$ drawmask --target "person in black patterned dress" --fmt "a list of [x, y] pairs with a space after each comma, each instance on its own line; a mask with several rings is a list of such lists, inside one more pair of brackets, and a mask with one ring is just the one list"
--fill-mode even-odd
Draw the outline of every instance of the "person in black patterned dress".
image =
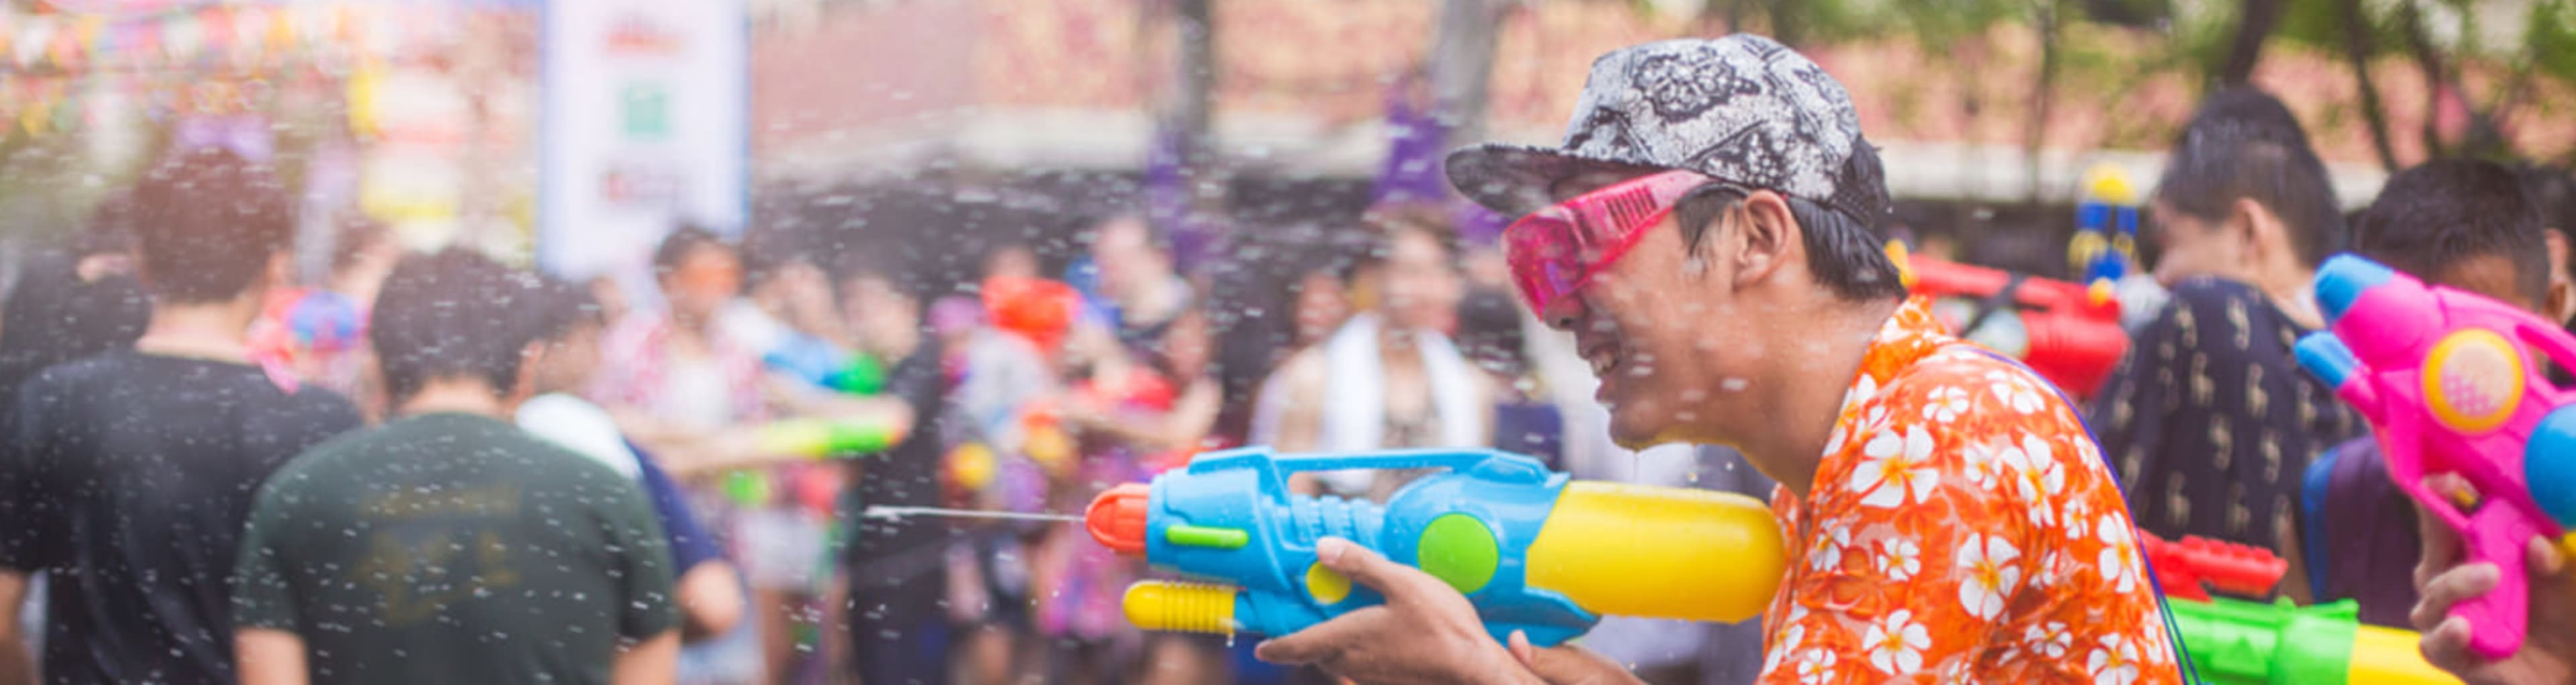
[[2167, 539], [2195, 535], [2267, 548], [2283, 554], [2302, 475], [2314, 455], [2368, 428], [2326, 386], [2299, 370], [2290, 347], [2322, 322], [2308, 289], [2316, 266], [2342, 243], [2343, 221], [2324, 171], [2295, 118], [2277, 100], [2258, 91], [2241, 89], [2218, 93], [2202, 106], [2177, 143], [2151, 205], [2153, 234], [2162, 253], [2154, 274], [2172, 290], [2172, 298], [2135, 340], [2129, 356], [2106, 384], [2091, 417], [2102, 447], [2115, 461], [2138, 526]]

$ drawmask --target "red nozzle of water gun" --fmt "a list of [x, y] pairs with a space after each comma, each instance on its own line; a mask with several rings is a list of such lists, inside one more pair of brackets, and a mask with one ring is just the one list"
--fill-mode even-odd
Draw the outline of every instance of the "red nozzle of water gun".
[[2165, 541], [2152, 535], [2142, 534], [2141, 542], [2167, 596], [2203, 601], [2210, 599], [2202, 584], [2224, 591], [2246, 595], [2261, 595], [2269, 592], [2286, 572], [2287, 564], [2268, 550], [2188, 535], [2178, 543]]
[[1098, 543], [1124, 556], [1142, 557], [1146, 549], [1147, 521], [1151, 490], [1147, 484], [1129, 483], [1114, 487], [1102, 493], [1088, 506], [1084, 517], [1086, 530]]

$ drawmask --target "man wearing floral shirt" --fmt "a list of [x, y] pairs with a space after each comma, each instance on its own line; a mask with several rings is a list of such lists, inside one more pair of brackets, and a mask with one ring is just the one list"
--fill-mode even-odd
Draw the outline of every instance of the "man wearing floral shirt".
[[[1716, 40], [1675, 40], [1617, 50], [1596, 61], [1563, 146], [1556, 149], [1486, 145], [1450, 157], [1450, 180], [1479, 203], [1522, 217], [1504, 235], [1523, 299], [1555, 327], [1571, 331], [1603, 382], [1614, 437], [1631, 448], [1674, 441], [1733, 445], [1782, 486], [1773, 501], [1790, 547], [1788, 573], [1767, 616], [1763, 683], [1981, 682], [1994, 683], [2180, 683], [2179, 670], [2117, 486], [2072, 407], [2043, 380], [1981, 348], [1944, 336], [1921, 300], [1910, 301], [1870, 230], [1890, 211], [1881, 169], [1842, 87], [1802, 56], [1768, 39], [1743, 34]], [[1489, 638], [1467, 601], [1438, 580], [1341, 540], [1318, 543], [1323, 563], [1383, 592], [1387, 602], [1260, 645], [1265, 660], [1315, 664], [1362, 682], [1589, 683], [1634, 681], [1625, 670], [1579, 647], [1534, 648], [1516, 634], [1507, 647]]]

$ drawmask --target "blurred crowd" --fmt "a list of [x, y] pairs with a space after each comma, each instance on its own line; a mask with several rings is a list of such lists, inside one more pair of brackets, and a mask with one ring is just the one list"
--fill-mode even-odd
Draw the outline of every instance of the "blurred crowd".
[[[1769, 484], [1719, 447], [1641, 458], [1608, 443], [1591, 368], [1516, 302], [1496, 248], [1465, 244], [1445, 206], [1384, 203], [1361, 216], [1364, 240], [1301, 251], [1286, 279], [1245, 285], [1180, 268], [1166, 235], [1138, 216], [1099, 217], [1068, 251], [1003, 242], [977, 255], [982, 272], [963, 284], [931, 272], [904, 241], [870, 246], [757, 227], [741, 239], [676, 225], [652, 254], [650, 298], [612, 281], [557, 282], [465, 253], [411, 254], [380, 226], [342, 227], [328, 275], [287, 272], [291, 213], [266, 171], [221, 152], [179, 153], [60, 249], [28, 256], [0, 314], [0, 380], [9, 392], [1, 603], [14, 612], [0, 684], [44, 670], [54, 681], [253, 681], [253, 663], [235, 664], [230, 635], [280, 633], [308, 642], [402, 626], [306, 589], [314, 567], [362, 566], [443, 592], [483, 593], [405, 575], [474, 555], [490, 564], [518, 544], [509, 527], [451, 550], [348, 550], [291, 535], [295, 529], [374, 530], [367, 507], [465, 507], [495, 477], [517, 498], [564, 488], [561, 512], [599, 508], [594, 547], [608, 568], [607, 581], [511, 572], [573, 596], [602, 581], [601, 639], [670, 640], [682, 683], [1319, 682], [1321, 674], [1263, 665], [1232, 639], [1138, 633], [1120, 615], [1119, 594], [1149, 570], [1094, 543], [1077, 525], [925, 516], [926, 506], [1033, 514], [1076, 512], [1106, 487], [1148, 479], [1210, 450], [1265, 444], [1286, 452], [1496, 446], [1589, 477], [1768, 493]], [[2329, 530], [2358, 520], [2302, 501], [2310, 460], [2365, 430], [2272, 344], [2318, 325], [2304, 289], [2319, 260], [2347, 248], [2497, 293], [2564, 320], [2571, 311], [2563, 229], [2576, 196], [2562, 172], [2436, 165], [2397, 177], [2379, 204], [2345, 222], [2295, 119], [2260, 94], [2222, 94], [2207, 113], [2233, 141], [2181, 143], [2155, 204], [2156, 277], [2173, 290], [2094, 409], [2105, 451], [2121, 468], [2142, 528], [2246, 542], [2306, 557], [2297, 596], [2403, 594], [2381, 566], [2330, 566]], [[1663, 682], [1737, 682], [1759, 661], [1759, 636], [1721, 627], [1611, 621], [1591, 643]], [[443, 439], [514, 457], [470, 474], [347, 470]], [[1222, 345], [1219, 323], [1241, 319], [1224, 288], [1258, 288], [1287, 306], [1284, 345]], [[1300, 476], [1299, 492], [1381, 499], [1419, 473], [1360, 471]], [[327, 510], [297, 499], [415, 478], [428, 501]], [[190, 579], [130, 605], [102, 600], [139, 576]], [[2408, 597], [2365, 602], [2365, 618], [2401, 623]], [[516, 617], [518, 629], [583, 631], [586, 624]], [[98, 644], [168, 647], [148, 664]], [[458, 413], [520, 428], [422, 422]], [[234, 517], [215, 526], [151, 528], [200, 516]], [[2462, 209], [2518, 208], [2510, 220], [2483, 220]], [[238, 460], [219, 469], [183, 459], [203, 453]], [[549, 465], [569, 453], [606, 468]], [[2512, 201], [2437, 202], [2481, 192]]]

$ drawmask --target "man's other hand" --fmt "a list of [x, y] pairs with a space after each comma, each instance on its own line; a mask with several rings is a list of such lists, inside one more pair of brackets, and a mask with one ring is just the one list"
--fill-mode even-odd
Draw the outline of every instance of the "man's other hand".
[[1316, 547], [1319, 563], [1381, 593], [1384, 604], [1362, 608], [1291, 634], [1262, 642], [1255, 655], [1268, 662], [1292, 665], [1315, 665], [1338, 676], [1362, 683], [1468, 683], [1524, 685], [1541, 682], [1487, 633], [1471, 604], [1453, 588], [1422, 571], [1386, 560], [1378, 553], [1340, 538], [1323, 538]]

